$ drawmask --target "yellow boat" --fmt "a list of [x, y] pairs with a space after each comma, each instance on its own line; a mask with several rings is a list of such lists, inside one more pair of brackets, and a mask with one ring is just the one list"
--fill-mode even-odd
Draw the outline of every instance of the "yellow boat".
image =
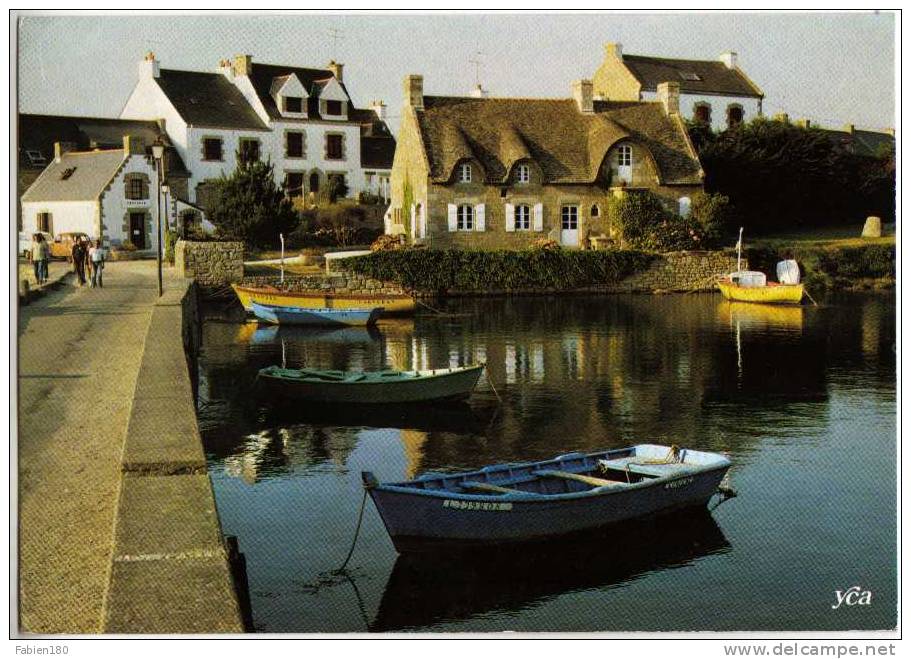
[[335, 308], [364, 309], [384, 307], [384, 314], [408, 314], [414, 312], [416, 304], [413, 297], [402, 294], [342, 294], [324, 293], [320, 291], [305, 291], [299, 292], [285, 291], [272, 287], [246, 287], [232, 284], [233, 289], [244, 308], [248, 311], [252, 311], [252, 302], [268, 305], [328, 309]]
[[717, 281], [717, 285], [725, 299], [742, 302], [773, 304], [799, 304], [804, 296], [804, 284], [784, 284], [769, 282], [761, 286], [745, 286], [735, 281], [730, 277], [726, 277]]

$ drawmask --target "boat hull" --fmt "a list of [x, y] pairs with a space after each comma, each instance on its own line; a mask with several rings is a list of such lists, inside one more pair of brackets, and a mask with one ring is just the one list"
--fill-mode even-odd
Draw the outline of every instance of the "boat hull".
[[406, 295], [380, 294], [375, 295], [345, 294], [329, 294], [316, 291], [304, 292], [292, 292], [269, 288], [256, 288], [231, 285], [243, 307], [248, 311], [252, 311], [253, 301], [265, 305], [320, 309], [334, 309], [341, 308], [367, 310], [379, 307], [384, 307], [384, 315], [409, 314], [415, 312], [416, 304], [413, 297]]
[[799, 304], [804, 296], [804, 288], [802, 284], [789, 285], [785, 284], [768, 284], [764, 286], [748, 287], [739, 285], [727, 280], [718, 280], [717, 285], [724, 298], [733, 301], [770, 304]]
[[257, 318], [265, 322], [282, 325], [297, 325], [321, 327], [362, 326], [374, 324], [383, 311], [383, 307], [368, 309], [311, 309], [299, 307], [287, 307], [263, 305], [257, 302], [252, 302], [252, 311]]
[[362, 383], [297, 381], [273, 376], [261, 370], [259, 380], [268, 392], [281, 398], [312, 402], [372, 405], [412, 403], [439, 400], [457, 400], [467, 398], [479, 381], [483, 366], [461, 369], [440, 369], [438, 376], [417, 378], [413, 380], [386, 382], [371, 381]]
[[468, 495], [449, 491], [429, 490], [380, 485], [368, 489], [397, 551], [403, 553], [432, 551], [444, 548], [463, 549], [478, 546], [509, 544], [548, 539], [596, 529], [613, 524], [681, 509], [704, 507], [717, 490], [730, 464], [724, 459], [715, 466], [635, 484], [625, 488], [602, 488], [556, 497], [525, 497]]

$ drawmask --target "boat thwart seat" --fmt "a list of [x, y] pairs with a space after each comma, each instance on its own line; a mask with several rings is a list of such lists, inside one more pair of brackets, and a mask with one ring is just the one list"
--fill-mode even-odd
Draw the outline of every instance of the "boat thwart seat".
[[655, 477], [669, 476], [684, 472], [691, 471], [692, 467], [681, 462], [648, 462], [640, 457], [633, 456], [629, 457], [609, 460], [599, 460], [599, 466], [605, 469], [624, 471], [629, 471], [637, 474]]
[[610, 486], [615, 487], [627, 484], [623, 482], [579, 474], [556, 470], [537, 470], [532, 473], [536, 476], [558, 478], [572, 480], [596, 487]]
[[520, 494], [530, 494], [516, 489], [499, 486], [491, 483], [487, 483], [476, 481], [466, 481], [459, 484], [463, 489], [500, 494], [511, 494], [515, 493]]

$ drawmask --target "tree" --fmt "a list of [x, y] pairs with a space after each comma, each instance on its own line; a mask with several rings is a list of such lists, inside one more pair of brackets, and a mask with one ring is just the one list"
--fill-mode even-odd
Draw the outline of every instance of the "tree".
[[244, 241], [248, 245], [264, 248], [279, 246], [279, 233], [289, 234], [297, 225], [299, 218], [282, 186], [277, 185], [274, 179], [274, 168], [269, 161], [244, 161], [238, 154], [236, 170], [229, 176], [224, 175], [214, 183], [212, 198], [206, 211], [208, 219], [216, 226], [218, 236]]

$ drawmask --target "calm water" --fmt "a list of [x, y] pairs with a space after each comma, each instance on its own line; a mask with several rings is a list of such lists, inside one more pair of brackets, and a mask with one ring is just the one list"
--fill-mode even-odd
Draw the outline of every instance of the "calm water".
[[[730, 305], [709, 295], [449, 301], [447, 315], [381, 323], [379, 330], [292, 331], [207, 321], [199, 364], [199, 415], [224, 532], [236, 536], [246, 557], [255, 625], [262, 632], [852, 629], [891, 628], [896, 625], [896, 435], [895, 296], [841, 296], [818, 308], [772, 308]], [[732, 483], [741, 495], [707, 514], [665, 523], [638, 524], [582, 542], [556, 543], [481, 557], [398, 557], [372, 504], [368, 504], [349, 579], [329, 577], [347, 554], [361, 500], [360, 470], [372, 469], [382, 481], [409, 478], [423, 472], [473, 468], [492, 463], [541, 459], [571, 451], [625, 446], [641, 441], [732, 453]], [[275, 410], [258, 402], [252, 387], [257, 369], [281, 361], [283, 349], [288, 364], [346, 369], [425, 368], [484, 361], [503, 404], [485, 380], [467, 405], [388, 413], [356, 414], [309, 408]], [[872, 592], [871, 605], [833, 608], [836, 592], [857, 585]]]

